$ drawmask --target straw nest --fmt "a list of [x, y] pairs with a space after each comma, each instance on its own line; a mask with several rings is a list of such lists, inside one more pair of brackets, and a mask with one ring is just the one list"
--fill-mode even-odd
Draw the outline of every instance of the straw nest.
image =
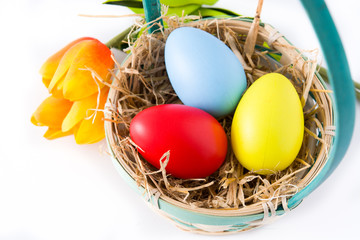
[[[197, 19], [197, 17], [169, 17], [163, 16], [163, 21], [169, 27], [156, 34], [148, 34], [146, 30], [135, 40], [128, 39], [130, 55], [119, 68], [112, 84], [106, 111], [106, 127], [108, 142], [118, 162], [140, 186], [144, 187], [148, 193], [158, 192], [160, 198], [172, 204], [199, 212], [226, 216], [243, 215], [259, 213], [263, 211], [264, 202], [271, 202], [275, 207], [293, 195], [309, 183], [321, 169], [326, 160], [328, 150], [332, 142], [333, 131], [331, 99], [317, 73], [316, 51], [303, 51], [293, 46], [277, 31], [272, 26], [261, 23], [252, 38], [253, 43], [245, 43], [253, 22], [248, 18], [226, 19]], [[305, 129], [302, 147], [298, 155], [290, 167], [280, 172], [265, 176], [250, 172], [242, 167], [236, 159], [230, 145], [224, 164], [212, 175], [204, 179], [177, 179], [166, 173], [165, 165], [159, 171], [146, 162], [137, 150], [136, 146], [129, 137], [129, 125], [134, 116], [141, 111], [149, 107], [160, 104], [181, 103], [174, 91], [167, 76], [164, 60], [164, 48], [166, 40], [171, 31], [182, 26], [187, 26], [199, 28], [212, 34], [229, 46], [243, 64], [249, 86], [261, 76], [270, 72], [279, 72], [288, 77], [295, 87], [304, 106]], [[230, 143], [230, 131], [232, 115], [217, 119], [224, 128]], [[141, 20], [134, 25], [132, 33], [147, 27]], [[279, 63], [268, 55], [275, 54], [282, 55]], [[265, 41], [269, 47], [263, 47]], [[165, 152], [164, 158], [168, 157]]]

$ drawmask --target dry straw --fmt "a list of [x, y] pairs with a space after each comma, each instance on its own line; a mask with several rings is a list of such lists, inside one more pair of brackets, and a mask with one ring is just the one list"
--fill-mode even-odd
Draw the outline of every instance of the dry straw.
[[[149, 34], [145, 30], [135, 42], [128, 38], [130, 55], [119, 68], [110, 91], [106, 117], [106, 129], [109, 144], [118, 162], [134, 180], [140, 186], [144, 187], [149, 195], [154, 195], [171, 204], [197, 212], [220, 216], [243, 216], [269, 211], [273, 212], [281, 203], [286, 211], [286, 201], [311, 181], [321, 169], [325, 162], [332, 141], [333, 131], [331, 98], [316, 74], [316, 51], [306, 52], [311, 58], [304, 58], [302, 51], [291, 45], [278, 31], [268, 24], [256, 24], [256, 34], [252, 34], [253, 49], [245, 53], [244, 48], [249, 31], [252, 27], [252, 21], [247, 18], [225, 19], [197, 19], [193, 16], [187, 17], [174, 17], [162, 16], [163, 20], [168, 27], [157, 34]], [[164, 48], [166, 40], [171, 31], [182, 26], [199, 28], [212, 34], [229, 46], [243, 64], [249, 85], [265, 74], [271, 72], [278, 72], [287, 76], [295, 87], [304, 105], [305, 130], [303, 144], [297, 157], [290, 167], [280, 172], [264, 176], [246, 170], [238, 162], [229, 146], [227, 157], [220, 169], [207, 178], [186, 180], [175, 178], [165, 173], [167, 161], [171, 161], [171, 152], [166, 152], [160, 160], [162, 166], [160, 170], [155, 169], [144, 160], [129, 136], [129, 126], [132, 119], [139, 112], [154, 105], [174, 103], [181, 103], [174, 91], [167, 77], [164, 61]], [[191, 231], [224, 233], [228, 229], [221, 227], [197, 226], [198, 231], [191, 228]], [[230, 129], [232, 116], [218, 118], [230, 141]], [[132, 32], [146, 28], [145, 23], [140, 19], [135, 25]], [[269, 53], [282, 55], [279, 65], [270, 57]], [[253, 223], [249, 228], [257, 227], [267, 221]], [[254, 47], [263, 46], [264, 42], [270, 44], [269, 48]]]

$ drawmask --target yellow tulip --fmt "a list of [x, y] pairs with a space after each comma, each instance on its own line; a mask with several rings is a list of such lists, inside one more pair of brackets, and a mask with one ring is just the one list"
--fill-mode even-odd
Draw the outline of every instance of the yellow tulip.
[[93, 77], [92, 72], [96, 72], [96, 75], [106, 82], [110, 81], [110, 75], [109, 71], [114, 67], [114, 63], [111, 57], [111, 52], [108, 47], [99, 41], [93, 38], [86, 37], [75, 40], [49, 58], [43, 65], [40, 70], [43, 83], [48, 89], [51, 95], [43, 101], [31, 117], [31, 122], [37, 126], [47, 126], [48, 129], [44, 136], [46, 139], [53, 139], [73, 134], [78, 144], [94, 143], [103, 139], [105, 135], [103, 123], [104, 115], [101, 109], [103, 109], [107, 98], [109, 87], [104, 84]]

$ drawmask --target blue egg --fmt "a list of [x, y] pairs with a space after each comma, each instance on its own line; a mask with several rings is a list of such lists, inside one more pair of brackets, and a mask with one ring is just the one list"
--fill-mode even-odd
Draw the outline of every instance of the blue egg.
[[189, 27], [181, 27], [170, 33], [165, 45], [165, 60], [166, 70], [171, 83], [177, 95], [184, 104], [201, 109], [216, 117], [224, 116], [234, 111], [247, 85], [245, 73], [242, 65], [233, 52], [224, 43], [214, 36], [202, 30]]

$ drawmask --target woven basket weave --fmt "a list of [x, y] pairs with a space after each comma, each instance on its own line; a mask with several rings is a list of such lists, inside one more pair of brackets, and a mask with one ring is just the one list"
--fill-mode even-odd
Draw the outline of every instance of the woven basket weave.
[[[310, 101], [312, 105], [317, 104], [322, 109], [316, 116], [319, 124], [314, 131], [321, 134], [321, 145], [318, 140], [313, 141], [315, 160], [311, 167], [300, 178], [296, 185], [299, 192], [294, 195], [280, 197], [231, 210], [219, 209], [196, 208], [162, 194], [153, 186], [145, 185], [136, 181], [138, 174], [123, 158], [117, 147], [122, 139], [118, 134], [118, 125], [112, 121], [105, 121], [106, 138], [115, 166], [124, 179], [158, 212], [172, 221], [179, 227], [184, 230], [201, 233], [222, 234], [248, 230], [270, 222], [276, 218], [293, 209], [332, 172], [338, 162], [329, 164], [329, 161], [334, 158], [334, 149], [336, 135], [335, 130], [337, 111], [334, 107], [334, 101], [321, 78], [318, 74], [309, 76], [311, 82]], [[280, 64], [285, 65], [292, 63], [293, 67], [301, 71], [306, 64], [306, 60], [292, 44], [272, 26], [267, 24], [261, 24], [258, 32], [257, 45], [261, 46], [265, 42], [269, 43], [272, 49], [282, 54]], [[247, 19], [238, 19], [234, 20], [224, 19], [215, 20], [202, 20], [182, 25], [201, 28], [205, 25], [210, 28], [225, 27], [240, 35], [247, 35], [251, 26], [251, 21]], [[112, 113], [118, 100], [125, 95], [114, 88], [109, 91], [108, 107], [113, 106], [105, 115], [106, 119], [113, 119]], [[129, 56], [122, 64], [122, 68], [130, 68], [133, 60]], [[345, 151], [348, 143], [344, 142], [345, 147]]]

